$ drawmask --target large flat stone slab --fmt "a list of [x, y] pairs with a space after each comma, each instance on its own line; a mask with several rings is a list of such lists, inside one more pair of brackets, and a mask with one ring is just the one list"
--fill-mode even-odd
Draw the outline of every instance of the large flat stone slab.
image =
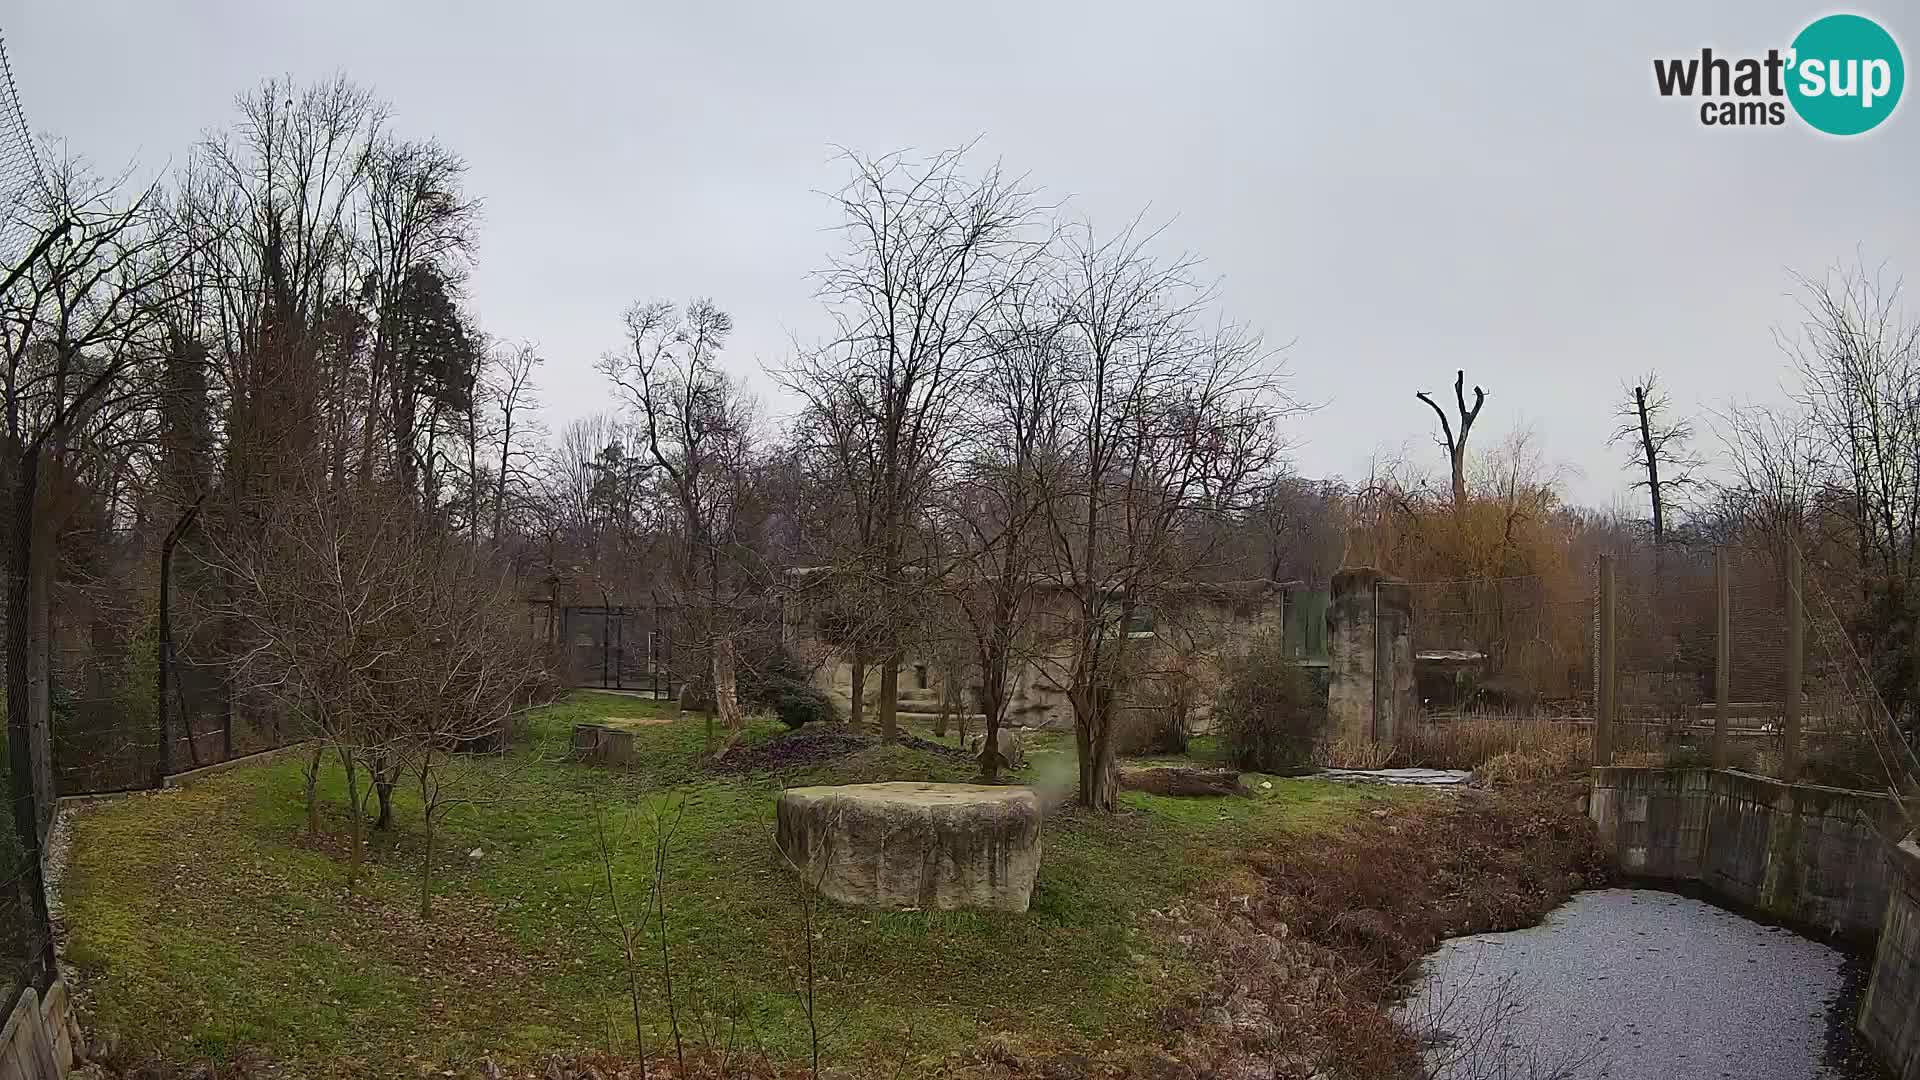
[[793, 788], [782, 792], [777, 802], [777, 844], [786, 857], [823, 895], [846, 904], [888, 908], [1026, 910], [1041, 859], [1041, 804], [1036, 794], [1028, 788], [961, 784], [892, 782], [873, 784]]

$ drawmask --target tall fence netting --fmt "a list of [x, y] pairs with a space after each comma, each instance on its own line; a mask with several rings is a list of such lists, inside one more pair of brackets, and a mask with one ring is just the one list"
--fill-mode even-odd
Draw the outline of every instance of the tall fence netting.
[[[1839, 605], [1813, 577], [1804, 577], [1800, 590], [1802, 637], [1798, 744], [1789, 750], [1789, 548], [1762, 538], [1721, 548], [1651, 544], [1612, 553], [1615, 721], [1611, 739], [1616, 763], [1707, 763], [1716, 751], [1723, 644], [1725, 657], [1725, 763], [1764, 774], [1870, 790], [1908, 787], [1920, 769], [1899, 725], [1886, 707]], [[1533, 576], [1410, 584], [1417, 691], [1429, 724], [1471, 717], [1554, 722], [1591, 730], [1599, 715], [1602, 649], [1601, 557], [1556, 579]]]
[[[0, 801], [0, 1022], [4, 1019], [27, 979], [28, 961], [39, 935], [50, 928], [37, 927], [38, 919], [29, 898], [29, 887], [35, 879], [26, 851], [16, 834], [12, 768], [4, 726], [0, 726], [0, 789], [8, 796]], [[15, 269], [32, 246], [37, 232], [28, 214], [37, 189], [44, 184], [26, 118], [22, 109], [7, 58], [4, 40], [0, 40], [0, 276]], [[38, 802], [29, 798], [33, 816], [39, 816]]]

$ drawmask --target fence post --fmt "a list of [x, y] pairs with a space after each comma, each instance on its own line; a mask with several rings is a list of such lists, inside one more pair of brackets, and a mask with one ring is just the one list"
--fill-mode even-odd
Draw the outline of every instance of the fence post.
[[1598, 681], [1593, 751], [1593, 763], [1598, 767], [1612, 763], [1617, 715], [1617, 649], [1615, 561], [1612, 555], [1602, 557], [1600, 566], [1599, 635], [1597, 664]]
[[1782, 779], [1792, 783], [1798, 779], [1802, 755], [1802, 718], [1804, 643], [1803, 560], [1797, 541], [1791, 536], [1787, 540], [1786, 563], [1787, 576], [1786, 607], [1785, 715], [1782, 754]]
[[1715, 768], [1727, 768], [1731, 761], [1729, 741], [1730, 720], [1731, 646], [1730, 573], [1728, 553], [1725, 547], [1717, 547], [1715, 551], [1716, 624], [1715, 715], [1711, 762]]

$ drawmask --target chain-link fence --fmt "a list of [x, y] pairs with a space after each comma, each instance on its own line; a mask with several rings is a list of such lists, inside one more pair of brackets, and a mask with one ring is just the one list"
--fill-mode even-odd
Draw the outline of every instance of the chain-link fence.
[[169, 776], [284, 746], [299, 735], [270, 699], [233, 686], [226, 661], [240, 646], [221, 637], [229, 629], [217, 618], [208, 616], [196, 592], [212, 587], [185, 554], [176, 553], [168, 621], [173, 647], [167, 682], [167, 723], [162, 725], [159, 698], [159, 635], [152, 567], [152, 552], [130, 540], [109, 545], [100, 563], [55, 584], [51, 633], [52, 763], [57, 793], [64, 795], [100, 794], [154, 787]]
[[[18, 755], [0, 724], [0, 789], [7, 797], [0, 800], [0, 1023], [6, 1018], [37, 966], [43, 968], [52, 929], [44, 914], [44, 904], [36, 896], [41, 887], [37, 842], [24, 844], [16, 818], [37, 822], [43, 812], [29, 775], [15, 776]], [[37, 230], [28, 213], [44, 180], [7, 59], [4, 40], [0, 38], [0, 279], [11, 280], [34, 243]]]

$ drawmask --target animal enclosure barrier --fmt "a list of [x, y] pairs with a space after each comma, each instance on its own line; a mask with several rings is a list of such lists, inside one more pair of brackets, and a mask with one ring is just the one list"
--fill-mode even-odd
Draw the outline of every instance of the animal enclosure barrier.
[[675, 698], [680, 684], [673, 671], [673, 640], [670, 609], [659, 605], [643, 606], [570, 606], [561, 609], [559, 633], [568, 684], [576, 687], [641, 691], [658, 698]]
[[1675, 545], [1639, 547], [1605, 556], [1558, 579], [1535, 576], [1390, 584], [1410, 609], [1413, 679], [1420, 712], [1431, 722], [1473, 716], [1544, 718], [1593, 728], [1598, 761], [1715, 761], [1771, 776], [1878, 790], [1914, 775], [1913, 757], [1872, 679], [1840, 607], [1780, 544], [1756, 542], [1715, 548]]
[[167, 711], [163, 719], [158, 699], [159, 656], [150, 614], [142, 609], [141, 598], [109, 584], [61, 583], [56, 585], [47, 661], [52, 735], [50, 751], [54, 790], [57, 795], [101, 794], [158, 787], [167, 776], [281, 747], [298, 739], [294, 726], [268, 698], [233, 686], [224, 657], [237, 646], [217, 640], [224, 628], [215, 620], [192, 621], [176, 610], [172, 659], [168, 673]]
[[1616, 596], [1611, 612], [1600, 612], [1601, 627], [1610, 619], [1617, 648], [1614, 663], [1597, 673], [1602, 686], [1610, 686], [1613, 709], [1597, 718], [1608, 733], [1612, 761], [1684, 761], [1732, 766], [1767, 776], [1875, 791], [1906, 784], [1913, 773], [1911, 752], [1885, 706], [1840, 613], [1821, 587], [1805, 573], [1805, 558], [1795, 544], [1755, 542], [1708, 549], [1673, 546], [1639, 549], [1611, 557]]

